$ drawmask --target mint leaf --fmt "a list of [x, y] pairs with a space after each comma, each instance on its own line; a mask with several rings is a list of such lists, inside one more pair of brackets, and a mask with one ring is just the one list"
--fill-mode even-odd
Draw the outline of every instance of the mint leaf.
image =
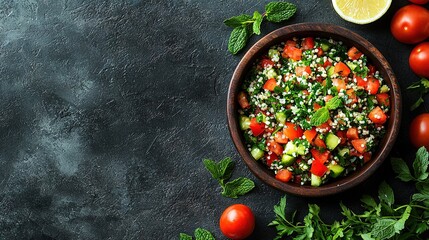
[[253, 30], [253, 34], [254, 33], [258, 35], [261, 33], [260, 29], [263, 18], [263, 16], [257, 11], [255, 11], [253, 15], [253, 19], [254, 21], [252, 26]]
[[395, 229], [394, 224], [395, 226], [396, 221], [392, 219], [377, 219], [377, 222], [374, 224], [372, 229], [371, 232], [372, 237], [379, 239], [388, 239], [395, 235]]
[[238, 197], [247, 193], [252, 190], [255, 186], [254, 182], [247, 178], [242, 177], [235, 179], [225, 184], [224, 189], [222, 193], [223, 196], [233, 198], [238, 198]]
[[280, 22], [288, 19], [292, 17], [295, 13], [297, 9], [295, 5], [291, 3], [285, 2], [271, 2], [266, 5], [265, 8], [267, 20], [271, 22]]
[[196, 239], [197, 240], [215, 240], [215, 239], [212, 234], [208, 231], [202, 228], [197, 228], [194, 233], [194, 235]]
[[245, 25], [249, 23], [251, 23], [255, 20], [252, 17], [252, 16], [246, 14], [242, 14], [242, 15], [232, 17], [228, 19], [224, 20], [224, 24], [229, 27], [235, 28], [240, 26]]
[[405, 161], [399, 158], [391, 158], [391, 162], [392, 168], [397, 175], [397, 179], [398, 178], [403, 181], [406, 182], [410, 181], [414, 179], [410, 172], [410, 170], [408, 166], [405, 162]]
[[222, 160], [217, 164], [217, 168], [219, 173], [220, 179], [222, 183], [227, 180], [231, 177], [234, 166], [234, 162], [229, 158], [226, 158]]
[[428, 223], [424, 222], [422, 222], [418, 224], [417, 225], [416, 233], [419, 234], [420, 234], [428, 230], [429, 230], [429, 228]]
[[310, 123], [313, 126], [318, 126], [324, 123], [328, 120], [330, 116], [329, 111], [326, 107], [322, 107], [315, 112], [311, 118]]
[[380, 201], [384, 202], [385, 203], [389, 206], [391, 206], [394, 202], [394, 194], [392, 189], [387, 183], [383, 181], [380, 185], [379, 187], [379, 191], [378, 192]]
[[367, 233], [359, 235], [361, 236], [363, 240], [374, 240], [376, 239], [372, 238], [370, 233]]
[[365, 205], [369, 207], [369, 209], [373, 209], [377, 207], [377, 203], [375, 202], [374, 198], [368, 195], [363, 195], [360, 200], [361, 200], [361, 202], [365, 204]]
[[425, 78], [423, 78], [419, 81], [421, 81], [421, 85], [426, 88], [429, 88], [429, 80]]
[[403, 230], [405, 226], [405, 222], [407, 221], [410, 216], [411, 210], [412, 210], [411, 206], [408, 205], [405, 210], [400, 219], [394, 224], [395, 232], [398, 233], [402, 230]]
[[334, 110], [341, 106], [343, 102], [342, 102], [341, 98], [338, 97], [340, 96], [336, 96], [334, 97], [327, 102], [326, 107], [330, 110]]
[[192, 236], [188, 235], [184, 233], [180, 233], [179, 238], [179, 240], [192, 240]]
[[425, 147], [420, 147], [422, 148], [419, 148], [416, 154], [416, 158], [413, 163], [414, 174], [416, 179], [422, 181], [428, 178], [429, 174], [428, 175], [427, 171], [429, 163], [428, 157], [429, 159], [429, 154]]
[[246, 44], [248, 39], [251, 35], [251, 33], [248, 28], [247, 26], [241, 26], [234, 28], [232, 32], [231, 33], [228, 44], [228, 50], [233, 54], [237, 54], [241, 49], [245, 47]]
[[220, 181], [221, 177], [220, 173], [219, 172], [218, 165], [212, 160], [208, 159], [204, 159], [203, 162], [203, 163], [205, 167], [211, 174], [213, 178], [219, 181]]
[[429, 194], [427, 193], [415, 193], [414, 195], [413, 193], [412, 200], [419, 202], [421, 202], [428, 201], [429, 199]]

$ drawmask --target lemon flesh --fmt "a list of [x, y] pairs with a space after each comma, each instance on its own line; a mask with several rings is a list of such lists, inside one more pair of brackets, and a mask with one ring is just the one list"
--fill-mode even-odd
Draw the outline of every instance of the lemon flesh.
[[358, 24], [365, 24], [373, 22], [382, 17], [386, 13], [389, 8], [391, 4], [392, 0], [332, 0], [333, 5], [335, 10], [341, 17], [347, 21], [352, 22]]

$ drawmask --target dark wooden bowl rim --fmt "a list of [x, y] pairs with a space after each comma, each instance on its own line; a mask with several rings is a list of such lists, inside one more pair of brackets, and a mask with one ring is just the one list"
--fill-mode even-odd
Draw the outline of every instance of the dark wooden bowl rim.
[[[347, 29], [335, 25], [320, 23], [302, 23], [283, 27], [268, 34], [252, 46], [240, 61], [234, 72], [229, 86], [227, 102], [227, 117], [229, 130], [234, 143], [243, 160], [253, 174], [267, 184], [284, 192], [299, 196], [312, 197], [317, 197], [330, 195], [339, 193], [351, 188], [363, 182], [378, 169], [387, 157], [393, 146], [399, 132], [401, 112], [401, 100], [400, 89], [395, 76], [389, 64], [382, 54], [369, 42], [365, 39], [357, 34]], [[247, 149], [238, 122], [238, 106], [236, 98], [243, 80], [256, 59], [269, 49], [269, 47], [295, 37], [309, 37], [307, 36], [329, 38], [343, 42], [348, 47], [355, 46], [367, 56], [369, 61], [379, 70], [384, 79], [386, 84], [390, 87], [391, 105], [391, 109], [386, 134], [379, 146], [379, 149], [370, 161], [358, 170], [347, 176], [318, 187], [305, 186], [301, 186], [291, 183], [284, 183], [275, 179], [274, 173], [262, 164], [254, 160]]]

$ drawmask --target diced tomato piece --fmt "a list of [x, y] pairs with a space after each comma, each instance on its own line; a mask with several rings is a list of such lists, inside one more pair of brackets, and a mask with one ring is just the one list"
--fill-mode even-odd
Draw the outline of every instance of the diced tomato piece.
[[344, 79], [335, 78], [333, 79], [332, 80], [332, 85], [336, 87], [339, 93], [341, 90], [345, 90], [347, 87], [347, 85]]
[[327, 162], [329, 158], [331, 152], [327, 151], [322, 152], [314, 148], [310, 150], [312, 156], [315, 160], [316, 161], [323, 163]]
[[347, 140], [347, 138], [346, 131], [340, 130], [339, 131], [338, 130], [336, 134], [340, 139], [340, 145], [342, 145], [346, 144]]
[[302, 50], [298, 48], [293, 46], [285, 45], [284, 52], [283, 50], [282, 56], [285, 58], [290, 58], [296, 61], [301, 60], [302, 54]]
[[303, 133], [306, 139], [309, 143], [312, 143], [313, 140], [317, 134], [317, 130], [316, 132], [315, 128], [313, 128], [310, 130], [303, 131], [305, 132]]
[[362, 87], [366, 89], [367, 85], [367, 81], [365, 81], [362, 77], [355, 75], [354, 78], [355, 81], [356, 79], [357, 86]]
[[267, 152], [265, 155], [267, 167], [268, 166], [270, 167], [272, 163], [276, 160], [278, 160], [278, 156], [274, 153], [268, 154]]
[[272, 60], [268, 59], [262, 59], [260, 62], [260, 66], [263, 66], [261, 67], [266, 68], [270, 66], [273, 67], [275, 64]]
[[279, 156], [282, 155], [284, 149], [283, 149], [282, 145], [281, 145], [276, 142], [272, 140], [267, 143], [268, 149], [270, 151], [274, 153]]
[[371, 152], [365, 152], [364, 154], [363, 152], [363, 156], [364, 158], [363, 157], [364, 163], [365, 163], [371, 160], [372, 156]]
[[350, 74], [351, 70], [349, 68], [346, 64], [342, 62], [339, 62], [335, 64], [334, 73], [336, 73], [341, 76], [346, 77]]
[[324, 101], [327, 102], [334, 97], [331, 95], [327, 95], [324, 97]]
[[390, 106], [390, 104], [389, 95], [386, 93], [378, 93], [380, 94], [376, 94], [376, 98], [378, 102], [378, 104], [388, 107]]
[[369, 94], [373, 95], [377, 93], [379, 88], [380, 88], [380, 81], [377, 79], [373, 77], [368, 77], [366, 89], [369, 93]]
[[322, 162], [317, 161], [313, 161], [312, 166], [311, 164], [310, 172], [315, 175], [321, 177], [328, 171], [327, 165], [326, 167]]
[[349, 96], [348, 97], [351, 101], [352, 102], [348, 103], [350, 105], [358, 102], [358, 101], [355, 91], [353, 89], [349, 89], [345, 91], [347, 92], [345, 93]]
[[329, 131], [331, 128], [330, 123], [332, 122], [329, 118], [326, 122], [318, 126], [317, 127], [317, 128], [327, 130], [325, 131]]
[[262, 122], [260, 123], [257, 122], [256, 118], [252, 118], [250, 124], [250, 128], [254, 136], [258, 136], [264, 132], [265, 128], [265, 123]]
[[360, 153], [364, 153], [366, 150], [366, 140], [364, 139], [354, 139], [356, 140], [352, 140], [351, 142], [353, 146], [356, 150], [357, 151]]
[[279, 169], [275, 177], [278, 180], [284, 182], [288, 182], [292, 179], [293, 173], [286, 169]]
[[384, 124], [386, 122], [387, 118], [387, 116], [379, 106], [377, 106], [370, 112], [368, 116], [373, 123], [378, 124]]
[[274, 90], [277, 85], [276, 79], [275, 78], [271, 78], [267, 80], [264, 85], [263, 88], [270, 91], [274, 91]]
[[314, 38], [310, 37], [305, 38], [302, 42], [302, 47], [304, 50], [308, 50], [313, 49], [315, 45]]
[[292, 46], [296, 47], [296, 42], [292, 40], [287, 40], [285, 44], [285, 46]]
[[276, 133], [274, 139], [277, 143], [284, 144], [286, 144], [288, 141], [288, 139], [283, 132], [280, 131]]
[[321, 108], [321, 107], [318, 103], [314, 103], [313, 106], [314, 110], [317, 110]]
[[302, 93], [307, 96], [308, 94], [309, 96], [309, 91], [307, 89], [303, 89], [305, 90], [302, 90]]
[[326, 144], [325, 144], [324, 140], [323, 140], [318, 136], [315, 138], [314, 138], [313, 142], [316, 147], [317, 145], [317, 147], [325, 149], [326, 148]]
[[240, 106], [242, 109], [246, 109], [250, 107], [250, 105], [248, 101], [246, 93], [242, 92], [241, 91], [238, 95], [238, 102]]
[[300, 138], [302, 135], [303, 137], [303, 131], [299, 125], [296, 125], [292, 123], [288, 122], [286, 122], [283, 131], [284, 135], [290, 140], [292, 141], [297, 138]]
[[327, 60], [324, 62], [324, 63], [323, 67], [326, 68], [333, 65], [331, 61]]
[[352, 140], [359, 139], [358, 130], [357, 128], [350, 128], [347, 130], [347, 134], [346, 134], [348, 139]]
[[349, 59], [354, 60], [356, 60], [360, 58], [363, 54], [363, 53], [359, 51], [356, 47], [352, 46], [354, 47], [352, 47], [348, 50], [347, 54], [349, 58]]
[[301, 76], [305, 74], [303, 73], [307, 73], [309, 76], [312, 72], [310, 66], [299, 66], [295, 68], [295, 72], [297, 76]]
[[373, 75], [374, 74], [376, 70], [375, 66], [371, 65], [368, 65], [368, 69], [369, 69], [368, 75]]
[[318, 47], [317, 50], [317, 56], [319, 57], [323, 56], [324, 52], [322, 48], [320, 47]]

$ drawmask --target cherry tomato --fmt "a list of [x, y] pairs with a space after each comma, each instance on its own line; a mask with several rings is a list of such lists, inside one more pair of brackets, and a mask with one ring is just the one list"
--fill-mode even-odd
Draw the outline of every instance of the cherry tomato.
[[429, 0], [408, 0], [411, 2], [417, 4], [421, 4], [421, 5], [425, 4], [429, 2]]
[[410, 67], [414, 73], [422, 77], [429, 78], [429, 42], [423, 42], [416, 46], [412, 51], [410, 55], [409, 60]]
[[225, 209], [220, 218], [220, 230], [227, 238], [235, 240], [239, 240], [244, 239], [250, 236], [254, 229], [255, 225], [255, 218], [253, 213], [249, 207], [245, 205], [241, 204], [234, 204]]
[[416, 5], [411, 4], [401, 8], [396, 13], [392, 19], [391, 24], [391, 31], [394, 37], [399, 41], [404, 43], [413, 44], [420, 42], [426, 39], [429, 35], [429, 26], [428, 28], [429, 20], [429, 11], [423, 7]]
[[412, 122], [411, 122], [409, 134], [411, 142], [415, 147], [419, 147], [424, 146], [428, 149], [429, 149], [429, 113], [423, 113], [414, 118]]

